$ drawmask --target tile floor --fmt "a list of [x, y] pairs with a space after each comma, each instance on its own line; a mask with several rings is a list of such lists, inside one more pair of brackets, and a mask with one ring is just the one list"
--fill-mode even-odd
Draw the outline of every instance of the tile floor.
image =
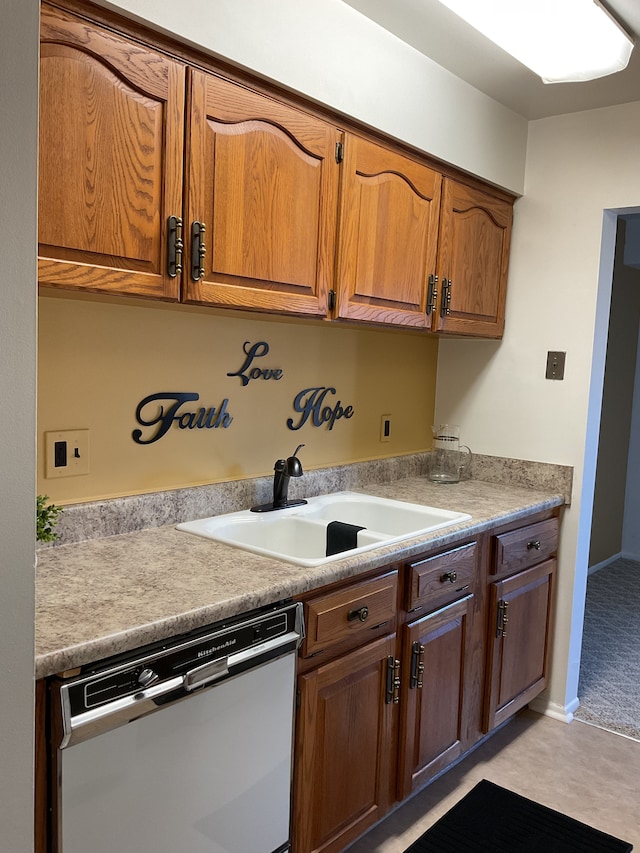
[[401, 853], [478, 782], [484, 778], [629, 842], [640, 853], [640, 742], [600, 729], [577, 720], [567, 724], [526, 710], [519, 715], [463, 761], [395, 811], [349, 848], [349, 853]]

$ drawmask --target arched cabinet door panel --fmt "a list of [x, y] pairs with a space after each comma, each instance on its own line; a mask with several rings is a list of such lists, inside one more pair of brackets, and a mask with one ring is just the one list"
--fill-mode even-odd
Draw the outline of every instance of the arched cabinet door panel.
[[175, 300], [179, 298], [179, 279], [167, 270], [167, 218], [181, 215], [184, 111], [184, 66], [109, 31], [60, 10], [43, 6], [41, 20], [40, 146], [39, 169], [39, 281], [43, 284], [93, 291], [130, 294]]
[[432, 310], [428, 305], [429, 279], [435, 272], [441, 183], [442, 179], [438, 173], [404, 155], [355, 136], [346, 135], [344, 155], [339, 235], [337, 315], [341, 318], [422, 328], [431, 328]]
[[[342, 135], [335, 127], [287, 105], [210, 74], [190, 70], [190, 110], [188, 136], [188, 199], [185, 219], [188, 265], [184, 279], [184, 301], [213, 305], [324, 317], [328, 311], [328, 291], [332, 288], [338, 189], [338, 166], [335, 149]], [[193, 223], [202, 236], [194, 240]]]
[[446, 178], [444, 182], [437, 269], [439, 277], [440, 301], [435, 313], [437, 329], [441, 331], [490, 337], [501, 337], [503, 333], [508, 261], [512, 218], [512, 204], [480, 191]]

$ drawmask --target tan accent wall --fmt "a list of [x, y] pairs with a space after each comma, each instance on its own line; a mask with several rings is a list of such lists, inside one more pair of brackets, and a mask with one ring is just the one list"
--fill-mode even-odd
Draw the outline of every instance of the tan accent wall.
[[[38, 491], [63, 504], [269, 474], [277, 458], [289, 456], [300, 442], [306, 444], [299, 456], [307, 469], [421, 451], [431, 447], [438, 341], [427, 334], [343, 327], [336, 324], [268, 318], [194, 308], [43, 295], [39, 302]], [[175, 423], [159, 441], [144, 446], [133, 441], [138, 403], [146, 397], [159, 392], [196, 392], [200, 400], [182, 405], [176, 414], [220, 407], [226, 398], [231, 422], [228, 428], [181, 428]], [[45, 478], [45, 431], [90, 429], [90, 474], [61, 478]], [[301, 415], [292, 408], [297, 393], [311, 387], [335, 387], [336, 394], [326, 394], [325, 405], [353, 406], [353, 417], [338, 419], [330, 431], [327, 424], [289, 429], [287, 419], [298, 425]], [[269, 354], [255, 360], [253, 366], [283, 371], [280, 380], [257, 378], [244, 387], [239, 377], [226, 375], [240, 370], [245, 359], [243, 344], [262, 341], [269, 343]], [[380, 442], [381, 415], [392, 414], [391, 441]], [[155, 403], [145, 409], [147, 419], [159, 413]], [[143, 428], [143, 440], [153, 435], [157, 427]]]

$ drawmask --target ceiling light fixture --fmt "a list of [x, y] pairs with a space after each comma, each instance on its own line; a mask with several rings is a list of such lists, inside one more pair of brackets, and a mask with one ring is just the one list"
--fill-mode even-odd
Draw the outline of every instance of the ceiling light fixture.
[[446, 6], [476, 29], [542, 78], [545, 83], [585, 81], [605, 76], [622, 70], [627, 67], [634, 41], [598, 0], [488, 0], [439, 0]]

